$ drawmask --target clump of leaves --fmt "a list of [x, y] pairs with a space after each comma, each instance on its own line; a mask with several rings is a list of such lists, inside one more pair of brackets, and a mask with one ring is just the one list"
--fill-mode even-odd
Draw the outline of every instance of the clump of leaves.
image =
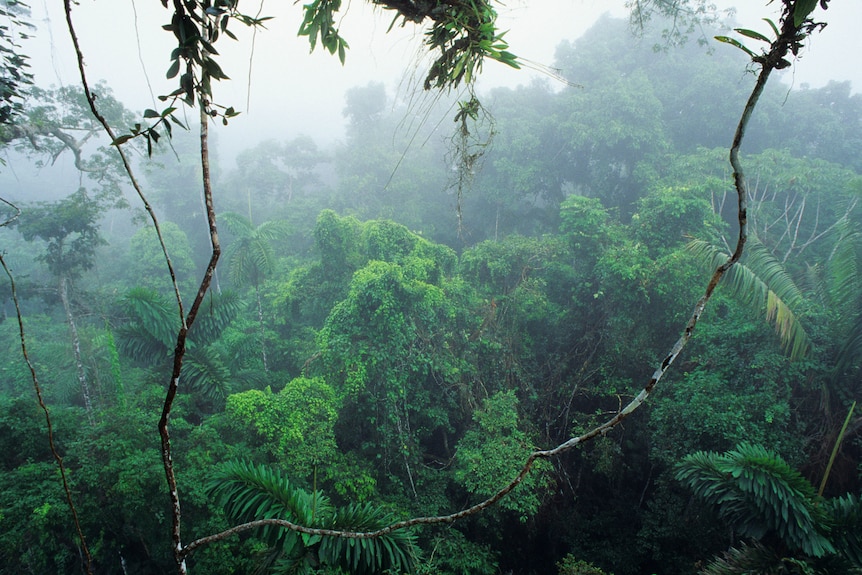
[[575, 558], [572, 554], [568, 554], [560, 561], [556, 563], [559, 575], [613, 575], [613, 573], [608, 573], [586, 561]]
[[[499, 33], [496, 24], [497, 14], [490, 0], [451, 0], [447, 1], [373, 0], [371, 3], [396, 12], [390, 30], [400, 18], [403, 24], [410, 22], [418, 24], [430, 20], [431, 28], [426, 32], [425, 43], [429, 50], [438, 53], [424, 81], [424, 88], [457, 88], [462, 81], [469, 84], [480, 70], [485, 57], [490, 58], [515, 68], [520, 68], [517, 57], [508, 50], [508, 45], [504, 39], [505, 32]], [[341, 0], [315, 0], [304, 6], [305, 14], [298, 35], [308, 36], [312, 50], [316, 47], [318, 39], [323, 47], [333, 54], [338, 53], [339, 59], [344, 63], [347, 44], [334, 25], [334, 14], [341, 8]]]

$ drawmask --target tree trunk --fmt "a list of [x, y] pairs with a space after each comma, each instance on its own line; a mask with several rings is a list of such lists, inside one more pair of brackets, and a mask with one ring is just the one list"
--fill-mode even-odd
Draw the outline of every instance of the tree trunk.
[[264, 322], [260, 290], [256, 283], [255, 287], [257, 302], [259, 325], [259, 331], [261, 351], [263, 366], [265, 373], [269, 373], [268, 367], [267, 354], [265, 338]]
[[84, 366], [82, 361], [80, 347], [80, 341], [76, 324], [72, 312], [68, 294], [68, 278], [64, 275], [60, 276], [59, 292], [71, 333], [78, 380], [80, 385], [83, 400], [86, 413], [90, 424], [94, 424], [91, 396]]

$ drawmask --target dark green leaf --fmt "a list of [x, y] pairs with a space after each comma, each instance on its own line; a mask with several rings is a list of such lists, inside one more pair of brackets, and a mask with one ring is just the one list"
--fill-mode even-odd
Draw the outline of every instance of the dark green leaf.
[[180, 64], [179, 59], [175, 59], [167, 71], [166, 76], [169, 79], [174, 78], [178, 74], [179, 70], [179, 66]]
[[795, 4], [793, 14], [794, 24], [797, 28], [805, 21], [817, 6], [818, 0], [797, 0]]
[[120, 136], [113, 140], [111, 145], [117, 146], [121, 145], [134, 137], [130, 134], [125, 134]]

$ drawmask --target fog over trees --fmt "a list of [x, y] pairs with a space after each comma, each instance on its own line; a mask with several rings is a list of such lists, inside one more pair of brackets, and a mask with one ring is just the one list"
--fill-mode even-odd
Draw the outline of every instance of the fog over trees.
[[[279, 131], [280, 114], [264, 140], [230, 137], [246, 118], [230, 92], [250, 80], [235, 76], [222, 49], [267, 34], [267, 9], [225, 0], [163, 1], [159, 50], [169, 87], [145, 111], [129, 109], [109, 79], [88, 76], [85, 28], [76, 29], [80, 6], [63, 3], [79, 77], [58, 87], [33, 75], [26, 37], [45, 28], [25, 3], [0, 2], [0, 455], [0, 573], [256, 573], [522, 575], [852, 574], [862, 572], [862, 418], [855, 404], [862, 394], [862, 99], [850, 81], [792, 86], [771, 74], [804, 66], [808, 44], [830, 34], [833, 1], [782, 0], [751, 20], [736, 19], [701, 0], [628, 2], [626, 18], [604, 14], [581, 36], [558, 43], [553, 61], [525, 83], [482, 90], [475, 81], [490, 67], [535, 68], [495, 20], [501, 5], [487, 0], [440, 2], [371, 0], [382, 27], [425, 26], [412, 47], [425, 54], [408, 91], [371, 77], [349, 89], [334, 115], [345, 126], [342, 139]], [[291, 6], [301, 38], [337, 63], [359, 53], [338, 0]]]

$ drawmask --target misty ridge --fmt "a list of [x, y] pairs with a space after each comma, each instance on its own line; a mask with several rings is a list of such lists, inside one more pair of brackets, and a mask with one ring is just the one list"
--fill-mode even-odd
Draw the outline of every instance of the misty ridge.
[[[101, 82], [92, 86], [103, 114], [118, 132], [160, 225], [158, 234], [80, 87], [34, 86], [18, 123], [0, 128], [0, 249], [11, 281], [0, 289], [0, 573], [169, 573], [207, 573], [673, 575], [752, 573], [859, 573], [862, 568], [862, 418], [854, 408], [862, 393], [862, 207], [862, 98], [847, 81], [816, 88], [768, 82], [748, 124], [741, 153], [748, 185], [747, 211], [742, 218], [727, 151], [759, 72], [746, 51], [714, 41], [709, 25], [671, 43], [659, 18], [635, 35], [629, 20], [603, 16], [579, 38], [560, 43], [546, 77], [514, 88], [426, 93], [392, 89], [375, 80], [348, 90], [343, 106], [344, 138], [324, 144], [313, 135], [236, 142], [217, 128], [245, 120], [226, 107], [212, 114], [208, 159], [212, 194], [202, 184], [201, 143], [194, 111], [150, 110], [143, 119], [169, 125], [170, 135], [156, 135]], [[729, 266], [684, 353], [666, 359], [715, 270], [734, 254], [739, 220], [747, 218], [746, 252]], [[33, 392], [36, 373], [77, 506], [76, 534]], [[374, 532], [410, 518], [438, 517], [483, 505], [516, 475], [512, 492], [467, 517], [392, 530], [370, 538], [333, 536], [329, 531]], [[183, 495], [184, 550], [165, 486], [165, 413], [169, 411], [176, 492]], [[256, 519], [284, 520], [294, 525], [267, 524], [206, 546], [204, 536]], [[663, 387], [629, 419], [651, 370], [658, 363]], [[176, 296], [197, 314], [186, 334]], [[214, 268], [211, 216], [218, 225], [221, 257]], [[29, 365], [22, 361], [19, 316], [24, 318]], [[162, 409], [166, 389], [178, 389], [172, 411]], [[181, 368], [175, 360], [179, 333], [187, 339]], [[170, 257], [175, 284], [166, 269], [162, 240]], [[590, 436], [574, 449], [557, 447]]]

